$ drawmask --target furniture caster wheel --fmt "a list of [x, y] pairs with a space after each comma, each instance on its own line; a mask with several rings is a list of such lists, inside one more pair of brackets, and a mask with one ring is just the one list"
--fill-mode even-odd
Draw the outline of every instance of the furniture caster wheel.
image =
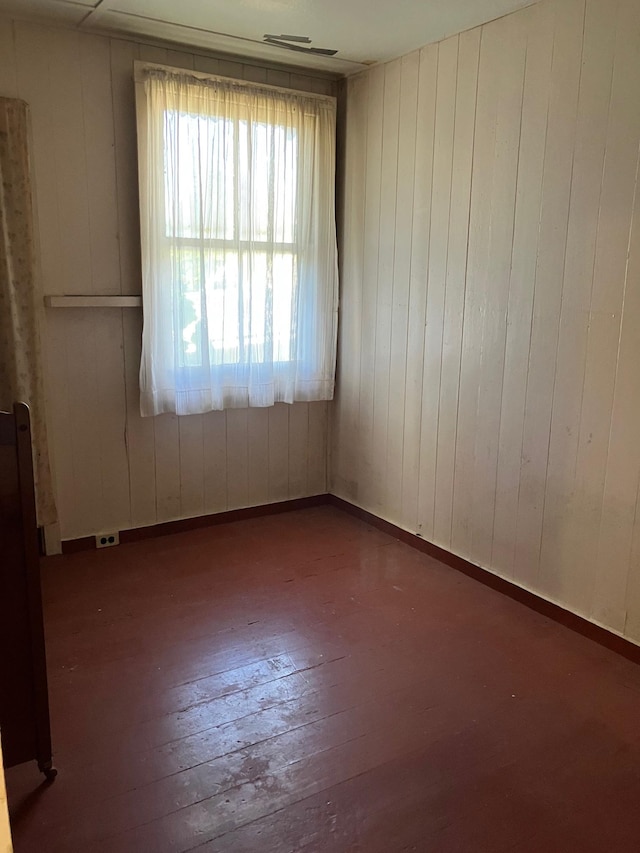
[[56, 768], [52, 766], [43, 768], [41, 768], [47, 782], [52, 783], [57, 776], [58, 772]]

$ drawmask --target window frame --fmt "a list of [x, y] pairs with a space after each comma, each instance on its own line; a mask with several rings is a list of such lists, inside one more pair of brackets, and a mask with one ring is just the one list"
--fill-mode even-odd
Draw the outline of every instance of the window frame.
[[[146, 136], [146, 123], [141, 118], [150, 108], [146, 100], [145, 83], [147, 72], [156, 70], [169, 75], [174, 74], [182, 78], [189, 77], [214, 83], [218, 81], [227, 87], [231, 83], [234, 88], [251, 90], [258, 88], [263, 91], [286, 94], [324, 103], [335, 113], [338, 109], [336, 96], [311, 92], [307, 90], [260, 83], [163, 64], [143, 61], [134, 61], [135, 96], [138, 133], [138, 151], [141, 145], [149, 146], [149, 139], [140, 139], [141, 127]], [[266, 360], [262, 362], [243, 360], [213, 365], [202, 356], [199, 364], [184, 364], [174, 364], [174, 375], [179, 376], [189, 376], [199, 382], [198, 376], [203, 376], [203, 387], [215, 372], [221, 385], [227, 385], [227, 378], [238, 368], [259, 376], [262, 369], [276, 373], [280, 370], [286, 371], [293, 364], [307, 364], [307, 372], [312, 362], [299, 362], [293, 351], [287, 360]], [[252, 247], [259, 250], [260, 241], [242, 240], [216, 237], [206, 238], [185, 236], [173, 239], [174, 244], [177, 240], [188, 249], [190, 243], [195, 250], [211, 251], [233, 247], [241, 258], [245, 251], [250, 258]], [[290, 256], [294, 264], [298, 264], [305, 247], [300, 245], [296, 227], [293, 242], [277, 242], [264, 241], [265, 252], [277, 251], [280, 246], [282, 253]], [[321, 384], [325, 379], [319, 375], [311, 381]], [[335, 376], [335, 324], [334, 320], [334, 352], [333, 359]], [[337, 315], [337, 290], [333, 312]], [[167, 249], [173, 238], [167, 234]], [[142, 194], [142, 180], [139, 174], [139, 187]], [[216, 115], [203, 110], [202, 115]], [[316, 119], [315, 113], [309, 111], [308, 115]], [[322, 396], [314, 399], [332, 399]], [[334, 205], [333, 214], [337, 215]]]
[[[168, 250], [163, 254], [168, 255], [172, 245], [206, 253], [217, 249], [236, 253], [241, 267], [245, 258], [250, 258], [253, 253], [275, 253], [290, 256], [293, 264], [297, 265], [300, 252], [297, 216], [293, 224], [293, 239], [289, 241], [250, 240], [240, 238], [239, 205], [237, 194], [237, 185], [234, 184], [233, 213], [233, 234], [230, 238], [220, 237], [210, 237], [172, 236], [166, 233], [161, 244]], [[209, 375], [213, 372], [219, 376], [222, 383], [234, 369], [251, 369], [259, 373], [262, 367], [266, 369], [267, 363], [248, 359], [242, 354], [248, 345], [238, 326], [238, 360], [234, 362], [225, 360], [221, 365], [206, 365], [203, 357], [199, 365], [183, 363], [176, 367], [176, 372], [182, 376], [196, 377]], [[290, 346], [290, 355], [289, 359], [272, 360], [268, 363], [275, 369], [284, 369], [295, 360]], [[296, 164], [296, 211], [297, 200], [301, 194], [301, 180]], [[218, 113], [201, 111], [196, 116], [208, 118], [225, 118]], [[234, 142], [237, 147], [240, 121], [233, 121]], [[265, 127], [283, 127], [286, 131], [286, 125], [270, 122], [265, 118]], [[165, 195], [162, 200], [164, 205], [162, 219], [168, 224]], [[287, 91], [279, 87], [261, 85], [260, 89]], [[212, 75], [196, 75], [202, 77], [225, 80], [233, 78], [216, 78]], [[145, 67], [163, 67], [150, 63], [139, 63]], [[208, 337], [208, 343], [212, 347], [212, 340]], [[248, 87], [253, 84], [233, 80], [244, 83]], [[243, 288], [240, 283], [239, 291]]]

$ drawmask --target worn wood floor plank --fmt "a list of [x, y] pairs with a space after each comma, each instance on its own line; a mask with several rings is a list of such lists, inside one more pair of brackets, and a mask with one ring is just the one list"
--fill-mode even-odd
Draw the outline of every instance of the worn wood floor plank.
[[16, 852], [103, 853], [203, 851], [230, 853], [450, 851], [632, 851], [640, 838], [640, 730], [640, 667], [337, 510], [327, 506], [45, 560], [43, 574], [54, 748], [60, 773], [53, 786], [42, 786], [35, 766], [25, 765], [7, 771]]

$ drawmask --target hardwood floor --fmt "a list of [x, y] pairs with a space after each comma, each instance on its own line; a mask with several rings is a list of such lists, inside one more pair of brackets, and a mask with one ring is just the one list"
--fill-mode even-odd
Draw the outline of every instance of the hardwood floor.
[[43, 574], [54, 749], [59, 775], [53, 786], [42, 785], [35, 764], [9, 770], [7, 780], [16, 852], [218, 851], [222, 853], [345, 851], [392, 853], [399, 851], [559, 851], [635, 851], [640, 848], [640, 667], [330, 506], [325, 506], [46, 560]]

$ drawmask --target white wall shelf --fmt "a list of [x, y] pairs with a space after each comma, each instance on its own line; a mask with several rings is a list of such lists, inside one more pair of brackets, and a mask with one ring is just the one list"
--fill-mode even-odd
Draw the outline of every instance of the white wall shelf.
[[86, 295], [49, 295], [44, 297], [45, 306], [49, 308], [132, 308], [142, 307], [142, 296], [124, 295], [102, 295], [98, 296]]

